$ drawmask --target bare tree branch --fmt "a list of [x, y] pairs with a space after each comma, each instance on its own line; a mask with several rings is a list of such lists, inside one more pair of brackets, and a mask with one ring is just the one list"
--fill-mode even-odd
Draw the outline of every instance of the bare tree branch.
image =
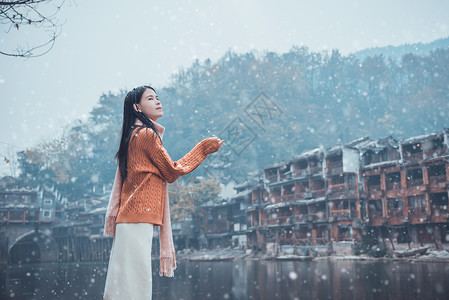
[[48, 35], [46, 40], [36, 45], [17, 45], [16, 49], [8, 50], [0, 49], [0, 55], [16, 57], [24, 57], [28, 58], [41, 56], [49, 52], [53, 47], [57, 38], [61, 32], [61, 25], [56, 17], [65, 0], [14, 0], [12, 1], [0, 1], [0, 25], [7, 26], [4, 30], [5, 33], [11, 33], [11, 29], [20, 30], [26, 26], [31, 26], [37, 28], [44, 28]]

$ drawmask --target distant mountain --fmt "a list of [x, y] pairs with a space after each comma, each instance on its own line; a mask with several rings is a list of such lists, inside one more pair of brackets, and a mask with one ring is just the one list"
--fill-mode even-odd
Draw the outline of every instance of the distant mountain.
[[432, 51], [439, 49], [449, 49], [449, 37], [439, 39], [429, 43], [423, 43], [405, 44], [398, 46], [391, 46], [370, 48], [359, 51], [353, 54], [362, 61], [367, 57], [371, 56], [380, 55], [393, 58], [395, 61], [399, 62], [402, 58], [403, 55], [411, 53], [415, 55], [424, 56], [428, 55]]

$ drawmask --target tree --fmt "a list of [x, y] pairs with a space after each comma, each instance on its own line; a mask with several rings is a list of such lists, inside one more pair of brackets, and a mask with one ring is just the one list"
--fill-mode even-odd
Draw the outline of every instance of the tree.
[[43, 55], [50, 51], [53, 47], [56, 39], [60, 33], [61, 26], [56, 15], [66, 0], [5, 0], [7, 1], [0, 0], [0, 26], [6, 27], [5, 33], [11, 33], [11, 30], [21, 30], [27, 26], [37, 28], [45, 31], [49, 35], [44, 41], [34, 45], [25, 45], [27, 46], [17, 45], [16, 50], [0, 50], [0, 54], [8, 56], [29, 58]]
[[221, 189], [220, 188], [218, 180], [211, 178], [202, 178], [191, 185], [186, 185], [182, 183], [179, 180], [169, 186], [169, 194], [171, 205], [172, 218], [174, 222], [180, 222], [193, 217], [201, 205], [209, 201], [213, 201], [217, 199]]

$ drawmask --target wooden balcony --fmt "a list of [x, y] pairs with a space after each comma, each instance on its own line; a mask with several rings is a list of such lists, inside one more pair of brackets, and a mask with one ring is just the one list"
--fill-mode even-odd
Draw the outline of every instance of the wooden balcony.
[[262, 225], [267, 226], [276, 226], [289, 225], [294, 224], [294, 219], [292, 216], [287, 216], [289, 217], [268, 218], [262, 221]]
[[417, 161], [423, 160], [423, 152], [420, 152], [416, 153], [412, 153], [414, 154], [406, 153], [404, 155], [404, 162], [408, 162]]
[[294, 202], [295, 200], [295, 194], [287, 194], [289, 195], [284, 195], [280, 197], [280, 202], [288, 203], [290, 202]]
[[429, 218], [425, 212], [421, 212], [409, 211], [409, 213], [408, 217], [411, 224], [423, 224], [428, 222], [430, 218]]
[[399, 182], [387, 182], [386, 186], [386, 190], [388, 191], [391, 190], [400, 190], [401, 188], [401, 183]]
[[430, 176], [429, 179], [430, 192], [438, 192], [443, 189], [447, 189], [448, 185], [448, 183], [446, 180], [446, 175], [440, 175], [438, 176]]
[[315, 167], [310, 167], [310, 173], [311, 175], [318, 174], [322, 173], [322, 166], [317, 166]]
[[232, 223], [226, 220], [216, 220], [214, 223], [208, 224], [207, 229], [207, 233], [210, 234], [217, 234], [221, 233], [230, 232], [232, 228]]
[[299, 214], [301, 215], [296, 215], [295, 218], [295, 222], [300, 223], [306, 223], [308, 222], [307, 219], [308, 214]]
[[407, 185], [407, 188], [418, 188], [423, 185], [423, 179], [417, 179], [413, 180], [408, 180], [406, 181]]
[[323, 197], [326, 195], [326, 191], [325, 189], [321, 189], [319, 190], [313, 190], [311, 191], [312, 195], [311, 199], [312, 198], [316, 198]]
[[371, 226], [382, 226], [387, 223], [387, 218], [383, 217], [370, 217], [369, 220], [370, 220], [369, 222]]
[[402, 209], [399, 209], [395, 210], [388, 210], [388, 215], [389, 217], [398, 216], [403, 216], [403, 212]]
[[356, 196], [356, 187], [355, 183], [346, 183], [342, 184], [332, 185], [328, 187], [328, 195], [329, 199], [336, 199], [351, 198], [355, 198]]
[[328, 218], [326, 212], [312, 212], [314, 213], [309, 213], [307, 220], [310, 222], [327, 222], [328, 220]]
[[334, 175], [343, 174], [343, 167], [342, 165], [340, 166], [329, 166], [327, 172], [328, 175]]
[[274, 183], [279, 181], [278, 176], [279, 175], [271, 175], [273, 176], [268, 176], [267, 179], [269, 182], [270, 183]]
[[310, 192], [301, 192], [301, 191], [295, 194], [295, 200], [303, 200], [312, 198], [312, 193]]
[[439, 148], [439, 149], [424, 151], [424, 159], [432, 159], [438, 157], [440, 157], [448, 153], [447, 148]]
[[331, 210], [331, 216], [330, 221], [343, 221], [352, 220], [357, 217], [357, 211], [353, 209], [344, 209], [342, 210]]
[[408, 222], [408, 218], [401, 215], [396, 215], [398, 216], [391, 216], [387, 217], [388, 223], [390, 225], [402, 225]]
[[383, 216], [382, 211], [370, 210], [368, 212], [368, 216], [370, 219], [370, 220], [374, 219], [383, 218]]
[[449, 213], [448, 209], [438, 208], [432, 208], [432, 211], [430, 217], [430, 222], [435, 223], [445, 223], [449, 221]]
[[310, 169], [296, 169], [294, 173], [295, 177], [305, 177], [311, 174]]
[[381, 189], [380, 185], [371, 185], [373, 186], [368, 186], [367, 189], [368, 193], [368, 197], [371, 199], [378, 199], [382, 197], [383, 191]]

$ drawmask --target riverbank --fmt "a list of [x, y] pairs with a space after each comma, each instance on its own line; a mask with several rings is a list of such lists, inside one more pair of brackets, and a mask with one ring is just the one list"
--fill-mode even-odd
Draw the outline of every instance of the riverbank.
[[372, 261], [412, 261], [435, 262], [449, 262], [449, 252], [445, 250], [428, 250], [425, 254], [408, 257], [396, 257], [387, 256], [376, 258], [364, 254], [360, 255], [347, 255], [341, 256], [337, 255], [321, 256], [303, 256], [291, 254], [270, 255], [262, 252], [253, 252], [250, 250], [244, 250], [233, 248], [219, 248], [215, 249], [209, 249], [193, 250], [189, 249], [185, 250], [181, 250], [177, 252], [177, 260], [198, 261], [216, 261], [239, 260], [298, 260], [303, 261], [326, 260], [349, 260]]

